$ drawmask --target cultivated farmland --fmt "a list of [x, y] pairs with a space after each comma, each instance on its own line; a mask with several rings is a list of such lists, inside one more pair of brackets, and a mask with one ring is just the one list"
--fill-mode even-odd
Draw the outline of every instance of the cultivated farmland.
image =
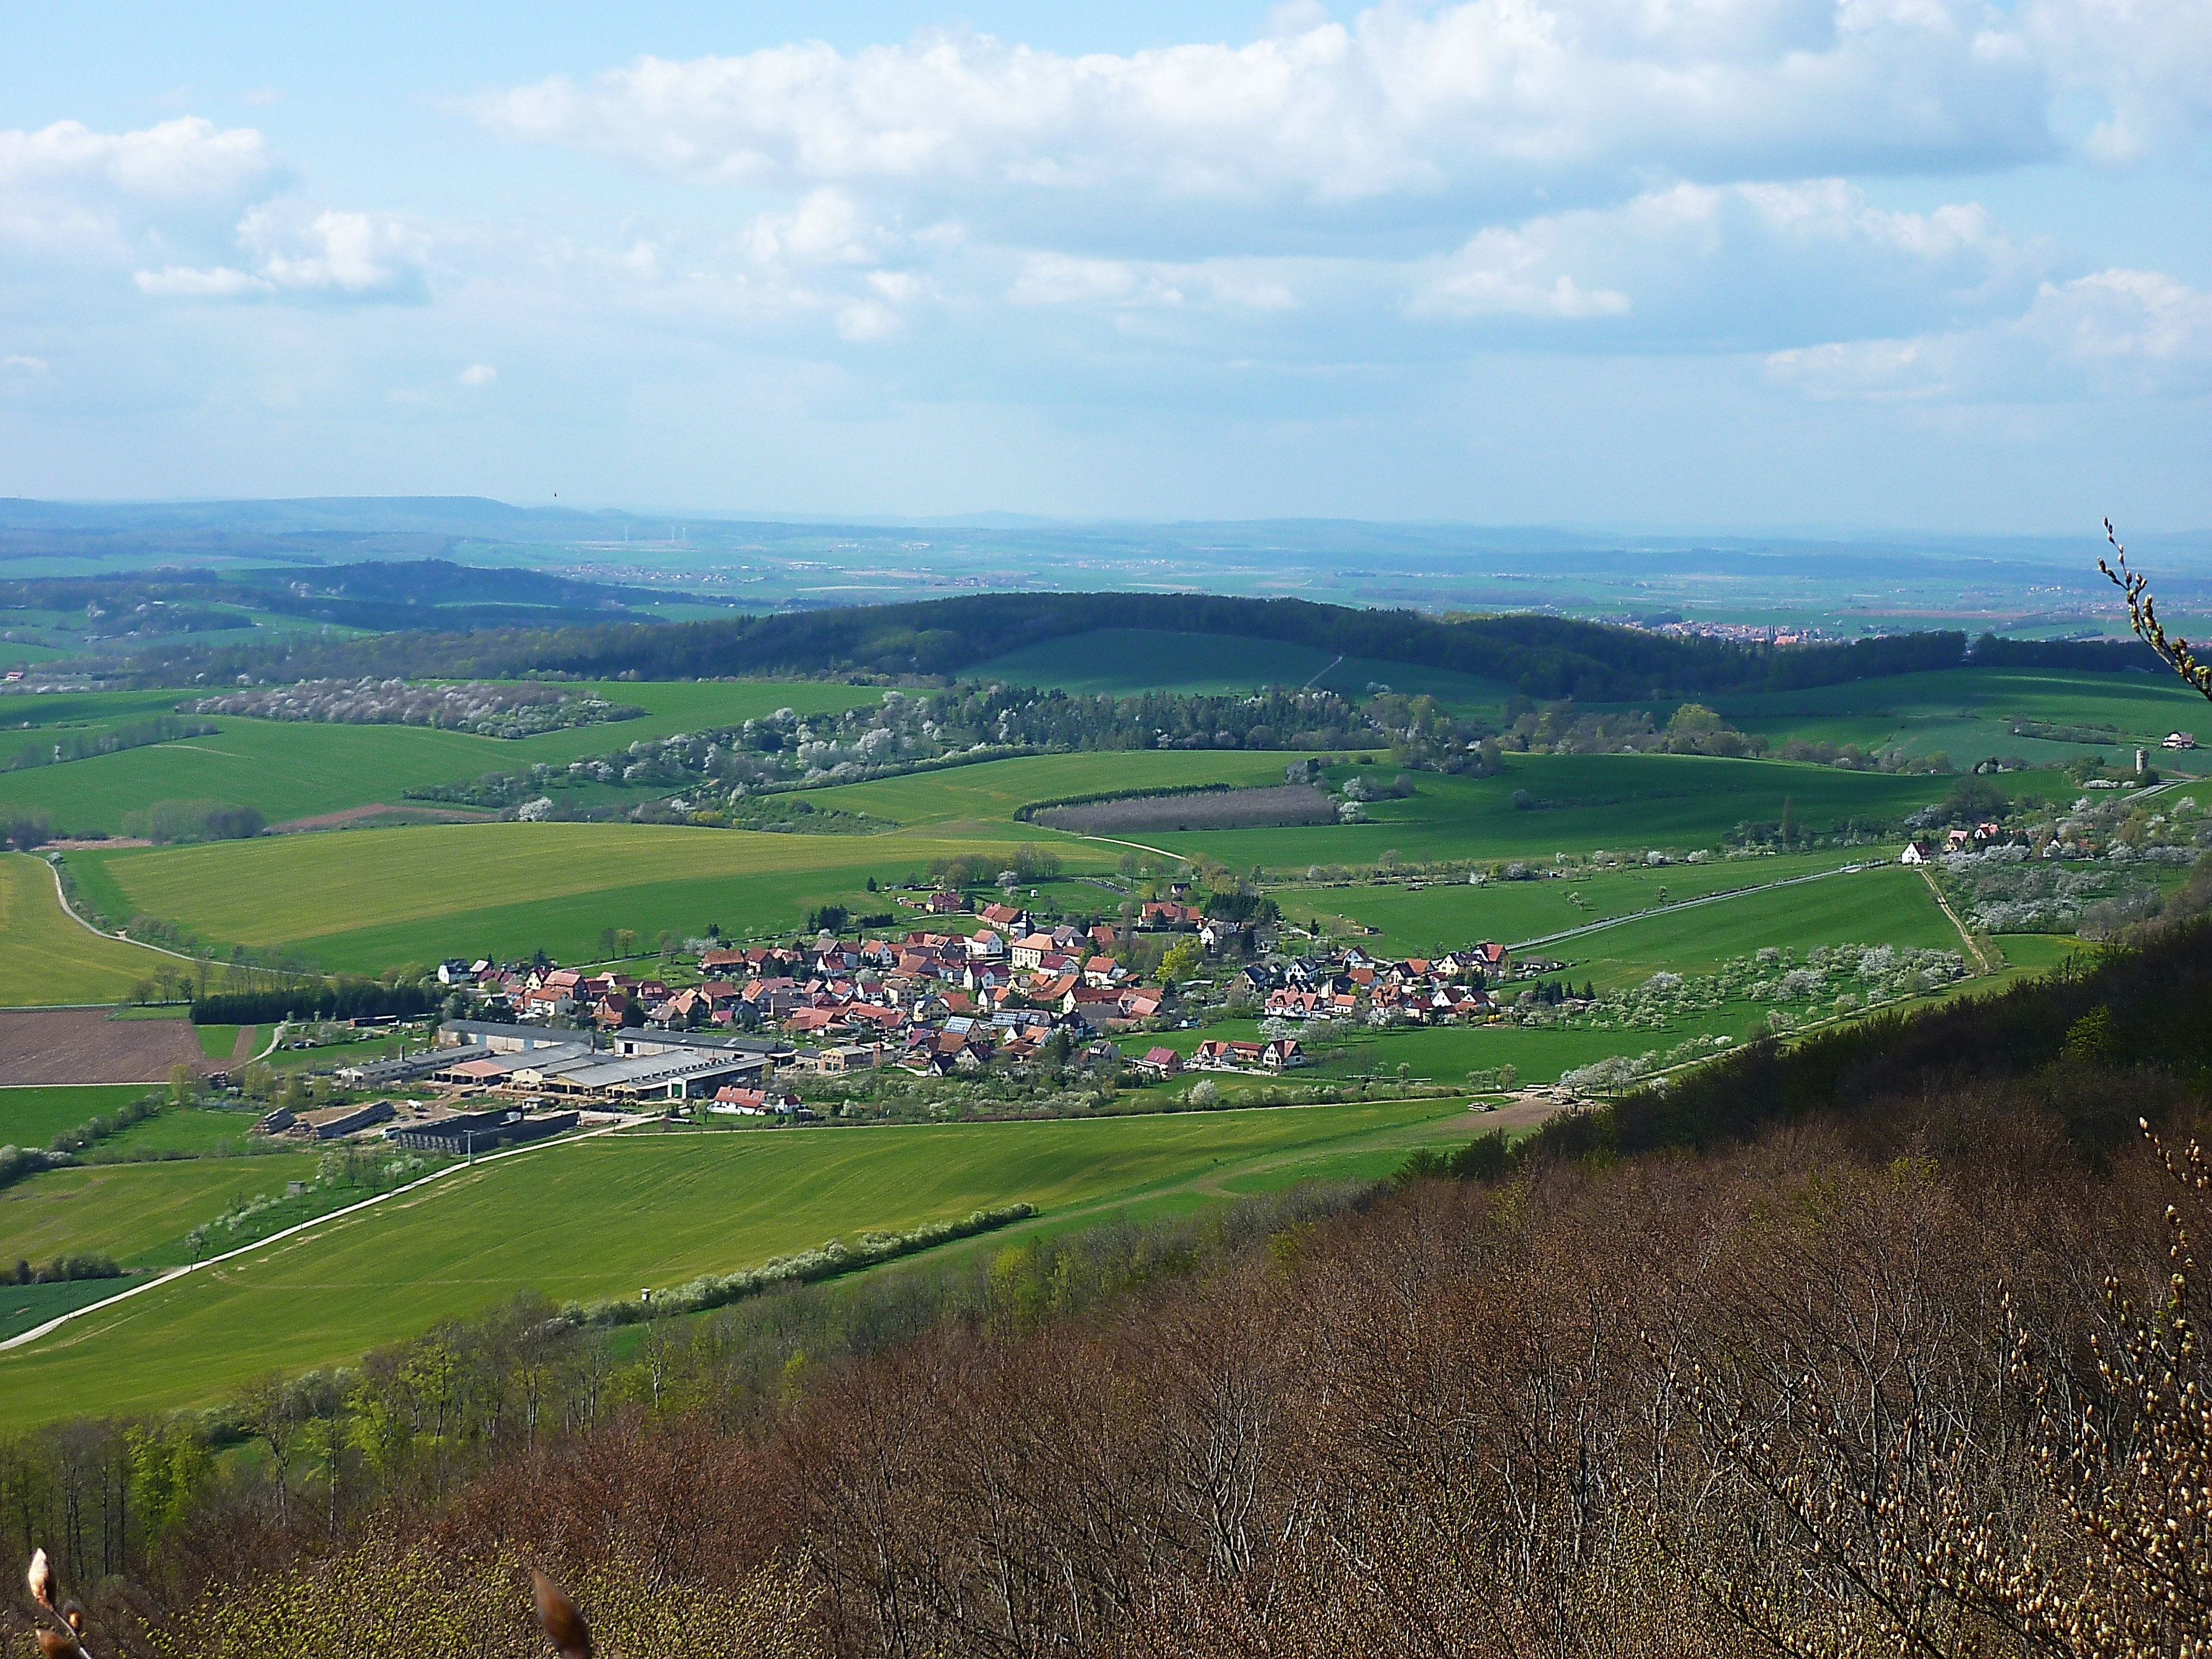
[[66, 1253], [105, 1253], [125, 1267], [179, 1265], [190, 1259], [184, 1236], [229, 1206], [259, 1194], [283, 1192], [288, 1181], [306, 1179], [313, 1173], [317, 1157], [309, 1152], [283, 1152], [230, 1158], [209, 1158], [87, 1165], [47, 1171], [0, 1190], [0, 1258], [40, 1261]]
[[42, 860], [24, 854], [0, 854], [0, 1007], [114, 1001], [127, 996], [133, 984], [170, 963], [157, 952], [137, 945], [102, 938], [70, 919], [60, 907], [52, 872]]
[[873, 836], [804, 836], [625, 823], [497, 823], [352, 831], [184, 847], [71, 853], [70, 866], [88, 897], [112, 916], [157, 915], [222, 945], [293, 945], [324, 967], [374, 972], [457, 953], [522, 957], [540, 947], [564, 961], [589, 958], [605, 927], [629, 927], [647, 939], [665, 929], [696, 936], [711, 921], [743, 933], [793, 928], [808, 908], [831, 902], [867, 908], [866, 881], [908, 881], [934, 862], [1030, 839], [1051, 842], [1072, 870], [1109, 868], [1120, 850], [1012, 821], [1012, 811], [1030, 800], [1093, 792], [1117, 779], [1139, 787], [1279, 779], [1285, 757], [1239, 751], [1051, 756], [1002, 761], [811, 792], [818, 810], [858, 810], [908, 827]]
[[[552, 1146], [445, 1176], [423, 1189], [84, 1318], [33, 1346], [0, 1354], [0, 1425], [18, 1426], [70, 1412], [139, 1411], [209, 1401], [272, 1366], [296, 1368], [351, 1360], [364, 1350], [532, 1287], [560, 1298], [623, 1297], [872, 1229], [896, 1229], [1019, 1200], [1042, 1206], [1038, 1226], [1112, 1213], [1154, 1214], [1216, 1200], [1224, 1178], [1262, 1166], [1279, 1176], [1297, 1160], [1465, 1135], [1470, 1120], [1458, 1103], [1425, 1103], [1037, 1123], [598, 1138]], [[42, 1248], [149, 1249], [154, 1224], [126, 1224], [104, 1235], [0, 1223], [0, 1239], [35, 1237]], [[178, 1234], [213, 1210], [229, 1187], [176, 1180], [165, 1224]], [[264, 1190], [279, 1158], [255, 1158], [223, 1170], [212, 1160], [129, 1170], [230, 1173], [249, 1190]], [[122, 1170], [65, 1171], [83, 1180], [116, 1179]]]
[[[647, 708], [643, 719], [572, 728], [514, 740], [404, 726], [325, 724], [217, 716], [218, 733], [0, 775], [0, 809], [45, 811], [62, 829], [120, 833], [123, 816], [160, 799], [210, 799], [256, 807], [273, 823], [378, 804], [398, 805], [404, 788], [464, 781], [484, 773], [618, 750], [636, 740], [755, 718], [787, 706], [805, 712], [839, 710], [876, 701], [880, 691], [829, 683], [683, 682], [571, 687]], [[143, 692], [12, 700], [40, 714], [58, 704], [89, 726], [101, 728], [172, 708], [180, 697], [173, 692], [151, 708]]]
[[1308, 785], [1285, 785], [1145, 798], [1128, 798], [1046, 809], [1035, 814], [1034, 822], [1074, 833], [1109, 838], [1160, 831], [1309, 825], [1334, 823], [1339, 816], [1334, 804], [1322, 793]]
[[[1372, 864], [1388, 850], [1408, 862], [1474, 859], [1549, 859], [1553, 852], [1718, 847], [1742, 825], [1778, 822], [1786, 800], [1801, 830], [1824, 834], [1852, 820], [1886, 824], [1943, 796], [1950, 781], [1921, 776], [1851, 772], [1817, 765], [1666, 755], [1508, 756], [1501, 775], [1481, 779], [1418, 774], [1412, 799], [1370, 802], [1365, 825], [1189, 833], [1162, 838], [1161, 845], [1185, 857], [1210, 856], [1234, 868], [1297, 869], [1312, 865]], [[2006, 780], [2014, 790], [2058, 795], [2072, 787], [2058, 775], [2027, 773]]]
[[181, 1020], [119, 1019], [99, 1009], [0, 1010], [0, 1085], [71, 1084], [150, 1084], [167, 1080], [172, 1067], [182, 1064], [198, 1073], [212, 1069], [192, 1026]]

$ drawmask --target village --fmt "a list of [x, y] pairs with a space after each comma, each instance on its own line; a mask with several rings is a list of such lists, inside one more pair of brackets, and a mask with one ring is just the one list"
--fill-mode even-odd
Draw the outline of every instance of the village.
[[[472, 1156], [575, 1129], [641, 1119], [821, 1121], [815, 1104], [871, 1073], [988, 1080], [1071, 1068], [1144, 1086], [1192, 1073], [1270, 1077], [1299, 1070], [1312, 1060], [1302, 1034], [1364, 1021], [1396, 1024], [1479, 1024], [1501, 1017], [1492, 988], [1557, 964], [1521, 962], [1489, 940], [1434, 958], [1386, 958], [1352, 944], [1290, 954], [1275, 930], [1212, 920], [1178, 898], [1146, 903], [1128, 918], [1135, 931], [1170, 936], [1161, 957], [1174, 971], [1145, 981], [1126, 968], [1127, 929], [1058, 921], [1006, 902], [975, 907], [957, 893], [932, 896], [933, 925], [902, 933], [708, 948], [659, 975], [532, 963], [446, 960], [437, 969], [449, 1010], [420, 1051], [334, 1067], [329, 1079], [348, 1099], [322, 1107], [272, 1111], [260, 1121], [264, 1133], [325, 1140], [375, 1134], [410, 1150]], [[1193, 1046], [1148, 1040], [1229, 1018], [1261, 1021], [1257, 1037], [1203, 1037]]]

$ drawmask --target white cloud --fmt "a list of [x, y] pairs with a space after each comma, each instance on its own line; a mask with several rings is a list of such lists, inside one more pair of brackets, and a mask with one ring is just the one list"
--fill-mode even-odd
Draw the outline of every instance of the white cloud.
[[249, 257], [245, 265], [203, 268], [171, 265], [136, 273], [137, 284], [144, 294], [167, 297], [234, 298], [287, 295], [343, 299], [405, 300], [422, 297], [428, 237], [394, 216], [325, 210], [302, 222], [295, 216], [258, 207], [238, 223], [235, 241]]
[[1124, 305], [1179, 305], [1184, 296], [1162, 269], [1124, 261], [1076, 257], [1054, 252], [1029, 254], [1006, 297], [1018, 305], [1042, 306], [1103, 302]]
[[2102, 112], [2084, 141], [2084, 149], [2094, 161], [2127, 166], [2163, 153], [2185, 158], [2212, 130], [2212, 17], [2203, 0], [2029, 0], [2021, 9], [2029, 37], [2059, 85], [2092, 96]]
[[2036, 401], [2086, 397], [2193, 396], [2212, 392], [2212, 296], [2161, 273], [2112, 269], [2061, 283], [2044, 283], [2024, 313], [1978, 327], [1910, 338], [1837, 342], [1771, 353], [1765, 361], [1769, 377], [1816, 399]]
[[159, 297], [194, 298], [229, 298], [273, 293], [276, 286], [266, 279], [234, 268], [220, 267], [204, 269], [171, 265], [158, 270], [135, 272], [135, 283], [143, 293]]
[[1424, 286], [1413, 302], [1414, 312], [1468, 317], [1504, 314], [1568, 319], [1621, 315], [1631, 308], [1628, 295], [1608, 289], [1586, 289], [1570, 274], [1547, 272], [1547, 251], [1528, 235], [1504, 230], [1485, 230], [1471, 240], [1448, 267]]
[[0, 239], [54, 251], [72, 248], [122, 257], [195, 243], [230, 226], [247, 204], [264, 197], [282, 182], [283, 168], [261, 134], [252, 128], [219, 129], [205, 119], [189, 116], [130, 133], [100, 133], [74, 121], [57, 122], [36, 131], [0, 131]]
[[574, 144], [670, 174], [707, 179], [957, 188], [969, 198], [1120, 194], [1133, 210], [1156, 215], [1178, 203], [1345, 204], [1393, 196], [1449, 200], [1523, 192], [1533, 181], [1610, 191], [1652, 171], [1719, 179], [1873, 167], [1949, 169], [2051, 155], [2046, 77], [2033, 43], [2008, 14], [1974, 0], [1474, 0], [1432, 10], [1389, 3], [1363, 12], [1352, 27], [1316, 20], [1242, 46], [1203, 44], [1076, 58], [979, 36], [933, 35], [845, 54], [817, 43], [681, 61], [647, 58], [580, 85], [559, 77], [477, 100], [477, 118], [509, 137]]
[[763, 213], [750, 224], [743, 238], [750, 258], [763, 264], [780, 260], [798, 264], [860, 264], [871, 259], [882, 233], [863, 225], [859, 208], [845, 192], [826, 187], [809, 192], [789, 214]]
[[1860, 189], [1839, 179], [1718, 187], [1683, 184], [1643, 194], [1617, 208], [1576, 210], [1480, 231], [1453, 255], [1417, 265], [1406, 307], [1413, 316], [1469, 319], [1523, 317], [1575, 321], [1635, 317], [1632, 332], [1612, 330], [1607, 341], [1673, 347], [1687, 343], [1779, 344], [1826, 334], [1878, 335], [2017, 309], [2058, 256], [2045, 242], [2014, 239], [1977, 204], [1949, 204], [1922, 215], [1874, 209]]
[[46, 360], [29, 355], [11, 355], [0, 358], [0, 369], [15, 370], [34, 374], [46, 373], [50, 366]]
[[459, 384], [465, 387], [478, 388], [490, 385], [498, 378], [498, 370], [490, 364], [479, 362], [471, 364], [460, 372], [457, 378]]

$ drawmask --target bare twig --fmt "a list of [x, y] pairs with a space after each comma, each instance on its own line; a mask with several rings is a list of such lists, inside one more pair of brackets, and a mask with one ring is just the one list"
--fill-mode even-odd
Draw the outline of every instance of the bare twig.
[[2212, 666], [2199, 661], [2188, 641], [2178, 635], [2168, 635], [2157, 617], [2154, 597], [2148, 591], [2147, 578], [2128, 567], [2124, 547], [2118, 540], [2112, 522], [2106, 517], [2103, 525], [2114, 556], [2110, 562], [2100, 556], [2098, 567], [2124, 595], [2133, 632], [2183, 679], [2209, 700], [2212, 700]]

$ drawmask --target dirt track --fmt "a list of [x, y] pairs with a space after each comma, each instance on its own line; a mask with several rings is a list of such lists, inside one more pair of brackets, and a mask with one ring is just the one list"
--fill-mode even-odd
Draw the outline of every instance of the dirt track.
[[496, 811], [382, 804], [373, 804], [289, 821], [269, 827], [268, 835], [301, 833], [344, 828], [370, 818], [388, 818], [416, 823], [473, 823], [498, 821]]
[[128, 1020], [110, 1018], [103, 1010], [0, 1010], [0, 1085], [64, 1084], [167, 1082], [172, 1066], [180, 1062], [202, 1073], [216, 1065], [203, 1054], [195, 1027], [181, 1019]]

